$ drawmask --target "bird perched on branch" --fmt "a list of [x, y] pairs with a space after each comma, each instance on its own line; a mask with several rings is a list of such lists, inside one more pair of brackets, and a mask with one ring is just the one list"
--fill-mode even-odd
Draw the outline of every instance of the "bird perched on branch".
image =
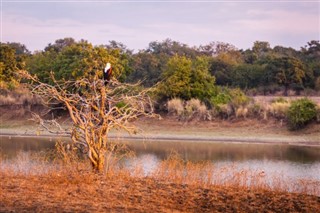
[[108, 84], [111, 78], [112, 72], [112, 68], [110, 63], [109, 62], [105, 65], [107, 66], [105, 67], [103, 75], [105, 83], [105, 86]]

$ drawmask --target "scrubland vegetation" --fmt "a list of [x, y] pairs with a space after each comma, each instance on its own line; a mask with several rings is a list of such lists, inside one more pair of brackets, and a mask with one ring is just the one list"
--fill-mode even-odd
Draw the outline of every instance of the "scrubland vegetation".
[[[22, 43], [1, 43], [0, 80], [0, 103], [2, 112], [13, 110], [12, 106], [25, 109], [22, 113], [33, 112], [32, 106], [45, 103], [52, 107], [46, 113], [50, 119], [37, 116], [39, 124], [56, 124], [57, 111], [53, 112], [52, 104], [61, 112], [65, 110], [72, 120], [68, 132], [75, 144], [68, 146], [58, 146], [58, 155], [63, 159], [53, 160], [51, 155], [38, 159], [36, 164], [29, 164], [28, 170], [21, 170], [17, 161], [17, 167], [6, 167], [5, 158], [0, 158], [1, 170], [0, 211], [83, 211], [155, 211], [210, 212], [214, 211], [227, 212], [231, 211], [250, 212], [264, 211], [283, 212], [299, 211], [316, 212], [320, 207], [320, 182], [311, 180], [301, 180], [297, 183], [275, 176], [272, 185], [264, 179], [265, 173], [226, 168], [217, 171], [211, 164], [205, 163], [196, 164], [183, 161], [175, 155], [159, 164], [156, 170], [146, 176], [139, 165], [129, 168], [111, 162], [118, 149], [108, 141], [108, 133], [112, 128], [128, 130], [134, 135], [135, 131], [127, 124], [143, 115], [166, 114], [184, 122], [192, 121], [235, 120], [255, 119], [260, 120], [274, 120], [282, 125], [287, 125], [289, 130], [299, 130], [311, 123], [320, 124], [320, 102], [318, 97], [320, 89], [320, 41], [310, 41], [300, 50], [279, 46], [272, 48], [268, 42], [256, 41], [250, 49], [240, 50], [228, 43], [215, 42], [197, 47], [191, 47], [169, 39], [162, 42], [151, 42], [148, 48], [135, 53], [122, 44], [111, 40], [109, 44], [95, 46], [84, 40], [76, 41], [71, 38], [64, 38], [47, 45], [43, 50], [31, 53]], [[111, 62], [113, 69], [113, 78], [107, 87], [101, 80], [104, 67], [107, 62]], [[283, 97], [269, 99], [258, 95], [278, 96], [280, 93]], [[298, 95], [297, 99], [287, 98], [293, 94]], [[149, 103], [147, 109], [142, 102]]]
[[300, 98], [293, 100], [282, 98], [276, 98], [269, 102], [264, 99], [257, 99], [249, 98], [242, 93], [239, 97], [235, 96], [231, 97], [224, 96], [220, 99], [216, 99], [212, 108], [207, 108], [206, 105], [197, 99], [192, 99], [188, 101], [183, 101], [182, 99], [176, 98], [168, 101], [167, 104], [168, 113], [173, 116], [177, 117], [178, 120], [188, 121], [195, 120], [206, 120], [210, 121], [216, 119], [256, 119], [267, 120], [271, 118], [283, 123], [281, 124], [287, 123], [289, 129], [294, 130], [301, 129], [311, 122], [315, 122], [319, 123], [320, 109], [320, 104], [308, 98]]
[[[24, 44], [16, 43], [1, 43], [1, 69], [0, 73], [1, 105], [22, 104], [26, 106], [38, 103], [38, 99], [25, 90], [21, 83], [29, 83], [18, 74], [18, 70], [26, 70], [30, 73], [38, 76], [39, 80], [45, 83], [53, 84], [50, 74], [52, 72], [56, 80], [75, 81], [84, 78], [91, 79], [102, 76], [102, 71], [106, 62], [111, 62], [113, 69], [113, 78], [121, 82], [132, 83], [140, 82], [140, 86], [145, 88], [154, 87], [155, 89], [152, 96], [157, 112], [168, 112], [175, 115], [181, 120], [197, 119], [202, 120], [243, 118], [256, 117], [266, 119], [271, 117], [287, 124], [292, 131], [302, 128], [308, 123], [319, 119], [319, 101], [315, 103], [316, 113], [311, 113], [300, 126], [291, 123], [298, 120], [292, 118], [291, 101], [274, 100], [274, 103], [261, 103], [256, 99], [248, 98], [258, 95], [289, 95], [318, 96], [320, 87], [319, 59], [320, 41], [312, 40], [299, 50], [288, 47], [276, 46], [272, 48], [267, 41], [256, 41], [250, 49], [245, 50], [239, 49], [231, 44], [220, 42], [212, 42], [208, 44], [192, 47], [182, 43], [168, 39], [161, 42], [156, 41], [150, 42], [148, 47], [135, 53], [123, 44], [112, 40], [107, 44], [94, 46], [88, 41], [84, 40], [76, 41], [72, 38], [63, 38], [49, 44], [42, 50], [31, 53]], [[298, 110], [307, 110], [301, 106]], [[305, 112], [301, 116], [307, 116]]]

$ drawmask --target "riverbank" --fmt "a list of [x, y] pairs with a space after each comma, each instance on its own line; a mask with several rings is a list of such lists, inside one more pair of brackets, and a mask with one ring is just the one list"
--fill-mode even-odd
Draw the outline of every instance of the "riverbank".
[[[262, 212], [315, 212], [320, 208], [319, 181], [302, 179], [297, 182], [284, 181], [282, 176], [277, 177], [273, 180], [276, 184], [271, 187], [265, 180], [264, 171], [252, 173], [245, 170], [237, 171], [227, 179], [217, 170], [213, 175], [211, 168], [203, 164], [184, 163], [178, 159], [167, 163], [165, 160], [154, 174], [146, 177], [141, 172], [139, 165], [132, 171], [112, 171], [105, 174], [96, 174], [77, 163], [68, 170], [69, 164], [64, 167], [55, 166], [50, 167], [45, 162], [38, 167], [34, 164], [35, 168], [31, 172], [21, 171], [3, 167], [0, 171], [0, 212], [92, 212]], [[319, 126], [311, 126], [298, 132], [290, 132], [281, 124], [269, 122], [247, 120], [210, 122], [180, 122], [172, 118], [165, 118], [161, 120], [153, 119], [142, 119], [133, 123], [142, 131], [139, 135], [129, 136], [123, 132], [112, 132], [109, 136], [113, 138], [151, 141], [160, 139], [205, 142], [223, 141], [242, 143], [287, 143], [306, 146], [319, 146]], [[56, 137], [45, 132], [38, 132], [37, 126], [32, 121], [23, 121], [11, 120], [1, 125], [0, 133], [19, 137], [34, 136], [41, 137], [45, 136]], [[62, 122], [66, 129], [70, 124], [67, 120]], [[50, 172], [50, 168], [58, 169]], [[215, 181], [209, 182], [213, 177]], [[183, 169], [187, 166], [187, 170]]]
[[[109, 138], [126, 140], [165, 141], [175, 141], [219, 142], [252, 143], [290, 144], [291, 145], [314, 146], [320, 146], [320, 124], [314, 124], [310, 125], [305, 129], [293, 132], [288, 130], [287, 127], [280, 122], [274, 121], [269, 121], [246, 119], [230, 121], [218, 120], [220, 121], [199, 121], [181, 122], [169, 117], [165, 117], [161, 119], [149, 118], [140, 119], [132, 123], [139, 129], [138, 134], [134, 135], [129, 135], [124, 132], [111, 131]], [[53, 137], [57, 136], [44, 131], [39, 131], [38, 127], [34, 122], [26, 120], [0, 120], [0, 135], [17, 136], [25, 137], [30, 136]], [[60, 121], [67, 130], [71, 123], [67, 120]]]

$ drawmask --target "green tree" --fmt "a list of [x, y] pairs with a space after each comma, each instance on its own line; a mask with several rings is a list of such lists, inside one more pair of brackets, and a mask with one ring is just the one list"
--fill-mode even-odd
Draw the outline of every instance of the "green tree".
[[25, 67], [27, 57], [30, 55], [30, 51], [25, 47], [25, 45], [18, 43], [11, 43], [7, 42], [9, 43], [0, 43], [0, 80], [1, 86], [12, 88], [13, 88], [18, 85], [18, 84], [20, 80], [19, 75], [16, 74], [18, 70], [24, 69]]
[[159, 92], [163, 99], [180, 98], [187, 100], [193, 98], [197, 98], [204, 101], [210, 99], [213, 94], [214, 96], [216, 92], [215, 87], [215, 78], [211, 76], [208, 70], [209, 64], [207, 58], [203, 57], [198, 57], [194, 60], [189, 59], [184, 56], [174, 55], [168, 62], [165, 70], [163, 74], [164, 81], [159, 85]]
[[220, 54], [229, 52], [233, 51], [237, 51], [237, 48], [233, 45], [228, 43], [220, 42], [210, 42], [209, 44], [205, 45], [200, 45], [199, 48], [198, 48], [201, 53], [208, 56], [216, 56]]
[[265, 77], [265, 65], [255, 64], [248, 64], [244, 63], [237, 66], [233, 69], [232, 76], [232, 86], [237, 87], [239, 87], [243, 89], [251, 88], [255, 88], [260, 86], [267, 80]]
[[84, 77], [92, 80], [94, 77], [102, 77], [103, 70], [107, 62], [111, 62], [113, 69], [113, 76], [122, 81], [124, 80], [129, 69], [129, 56], [122, 56], [128, 53], [123, 53], [121, 49], [114, 47], [107, 47], [102, 45], [98, 46], [94, 46], [86, 40], [81, 40], [77, 42], [70, 38], [57, 40], [55, 44], [50, 44], [45, 49], [45, 51], [35, 53], [28, 62], [28, 70], [33, 74], [37, 74], [42, 81], [46, 82], [50, 82], [50, 78], [48, 78], [51, 72], [53, 72], [57, 80], [63, 79], [66, 80], [76, 80]]
[[317, 88], [318, 86], [317, 82], [319, 81], [320, 75], [320, 45], [319, 41], [313, 40], [309, 42], [308, 42], [306, 46], [302, 48], [301, 47], [301, 52], [302, 56], [301, 57], [304, 63], [306, 64], [307, 68], [306, 82], [306, 86]]
[[305, 67], [303, 63], [298, 59], [296, 58], [287, 57], [284, 57], [280, 58], [274, 59], [272, 64], [270, 64], [269, 69], [274, 73], [275, 79], [278, 84], [282, 86], [284, 86], [284, 95], [287, 96], [289, 87], [291, 84], [295, 84], [303, 86], [303, 80], [305, 77]]
[[37, 52], [33, 53], [33, 55], [27, 59], [26, 64], [26, 69], [32, 74], [36, 74], [39, 79], [43, 82], [47, 83], [52, 82], [50, 78], [49, 77], [51, 71], [54, 71], [54, 65], [56, 60], [57, 54], [55, 51], [49, 50], [48, 51], [42, 52]]
[[215, 76], [217, 85], [221, 85], [225, 86], [228, 85], [232, 85], [233, 80], [232, 79], [232, 74], [234, 67], [238, 66], [238, 65], [243, 63], [243, 59], [241, 54], [240, 51], [233, 50], [228, 52], [223, 52], [210, 60], [210, 71], [211, 75]]
[[69, 37], [68, 37], [61, 39], [57, 39], [53, 44], [49, 43], [45, 48], [44, 50], [47, 51], [53, 51], [57, 53], [61, 52], [65, 47], [70, 46], [76, 43], [76, 42], [73, 38]]
[[1, 54], [0, 61], [1, 64], [0, 69], [0, 80], [3, 81], [12, 81], [14, 78], [14, 73], [18, 70], [17, 66], [17, 62], [15, 58], [15, 50], [8, 45], [3, 43], [1, 43], [0, 46], [0, 56]]
[[257, 56], [258, 59], [260, 59], [266, 56], [271, 50], [271, 48], [269, 42], [263, 41], [255, 41], [253, 46], [252, 49], [253, 53]]
[[148, 53], [143, 51], [134, 55], [131, 63], [131, 67], [133, 71], [128, 77], [128, 81], [131, 82], [135, 82], [142, 81], [142, 85], [146, 87], [150, 87], [154, 85], [161, 80], [161, 74], [162, 72], [160, 60], [155, 54]]

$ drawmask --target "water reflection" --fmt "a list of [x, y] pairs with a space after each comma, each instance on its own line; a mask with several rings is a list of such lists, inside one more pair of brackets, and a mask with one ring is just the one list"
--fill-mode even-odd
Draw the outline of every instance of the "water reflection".
[[2, 157], [9, 159], [14, 158], [16, 157], [18, 153], [23, 152], [27, 152], [31, 153], [36, 152], [48, 150], [53, 150], [55, 147], [55, 139], [50, 138], [50, 137], [46, 138], [32, 137], [18, 137], [4, 136], [0, 136], [0, 150]]
[[[299, 179], [304, 178], [318, 180], [320, 181], [320, 147], [313, 147], [267, 144], [233, 143], [220, 143], [216, 142], [212, 143], [171, 141], [154, 141], [150, 142], [128, 141], [126, 143], [130, 148], [136, 152], [137, 159], [129, 159], [128, 165], [141, 165], [145, 173], [150, 172], [156, 168], [160, 161], [167, 158], [173, 152], [178, 153], [183, 159], [195, 162], [209, 161], [213, 163], [215, 167], [235, 167], [238, 169], [262, 170], [269, 174], [277, 174], [281, 176], [285, 175], [290, 178]], [[0, 149], [1, 157], [5, 159], [14, 159], [21, 151], [30, 153], [54, 149], [55, 143], [54, 139], [48, 138], [30, 137], [29, 138], [0, 136]]]
[[128, 146], [137, 153], [137, 155], [152, 153], [161, 159], [166, 159], [170, 153], [174, 151], [179, 153], [183, 159], [195, 162], [208, 161], [218, 162], [221, 161], [227, 161], [238, 162], [252, 160], [267, 160], [290, 161], [298, 163], [311, 163], [320, 162], [320, 147], [291, 146], [287, 145], [261, 144], [235, 143], [216, 142], [212, 143], [192, 142], [178, 142], [159, 141], [155, 142], [127, 142]]

